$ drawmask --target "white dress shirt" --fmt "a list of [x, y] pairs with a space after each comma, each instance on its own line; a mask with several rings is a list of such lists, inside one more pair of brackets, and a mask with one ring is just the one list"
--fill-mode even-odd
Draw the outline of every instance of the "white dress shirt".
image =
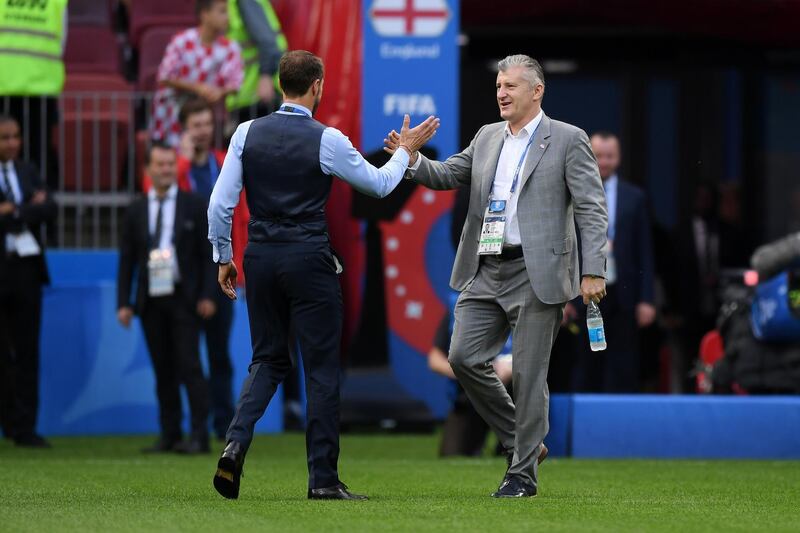
[[617, 207], [618, 189], [618, 178], [617, 174], [614, 174], [603, 182], [606, 199], [608, 215], [608, 228], [607, 233], [609, 241], [613, 241], [615, 237]]
[[[385, 165], [379, 169], [367, 162], [342, 132], [335, 128], [327, 127], [323, 132], [320, 145], [319, 161], [321, 170], [324, 174], [339, 177], [364, 194], [382, 198], [394, 190], [402, 179], [408, 164], [409, 156], [405, 149], [399, 149]], [[241, 160], [246, 138], [252, 121], [248, 121], [239, 125], [231, 140], [225, 160], [211, 196], [208, 209], [209, 239], [213, 246], [213, 258], [215, 262], [230, 262], [232, 255], [230, 233], [233, 209], [237, 205], [242, 187], [243, 166]], [[294, 114], [301, 113], [311, 117], [311, 111], [297, 103], [285, 104], [276, 114]], [[290, 107], [295, 111], [286, 111], [285, 107]]]
[[[2, 184], [4, 194], [6, 195], [6, 200], [14, 203], [18, 205], [22, 203], [22, 194], [18, 177], [12, 160], [4, 163], [0, 163], [0, 184]], [[11, 198], [5, 188], [10, 186], [12, 195]], [[5, 176], [5, 181], [3, 181], [3, 176]]]
[[[494, 179], [494, 188], [492, 194], [492, 199], [507, 200], [506, 211], [505, 245], [517, 246], [521, 244], [518, 219], [516, 215], [517, 211], [517, 205], [523, 176], [521, 169], [516, 189], [513, 196], [510, 191], [517, 167], [528, 143], [542, 119], [544, 113], [540, 111], [538, 115], [524, 127], [518, 131], [516, 135], [512, 134], [508, 122], [505, 127], [503, 147], [500, 154]], [[529, 149], [525, 156], [526, 160], [533, 149]], [[523, 160], [522, 169], [525, 162]]]

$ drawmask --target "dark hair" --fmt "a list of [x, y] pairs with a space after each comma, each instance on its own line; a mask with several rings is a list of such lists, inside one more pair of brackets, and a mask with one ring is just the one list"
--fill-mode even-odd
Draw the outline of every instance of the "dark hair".
[[607, 130], [601, 130], [593, 133], [590, 137], [597, 137], [603, 140], [616, 140], [619, 144], [619, 139], [617, 135]]
[[0, 125], [2, 125], [8, 123], [14, 123], [18, 125], [19, 127], [19, 123], [18, 120], [14, 117], [10, 115], [2, 114], [0, 114]]
[[170, 151], [174, 153], [176, 152], [174, 147], [168, 144], [162, 140], [151, 140], [151, 141], [146, 150], [145, 155], [145, 164], [148, 165], [150, 164], [152, 156], [152, 152], [157, 149], [162, 150]]
[[283, 91], [286, 96], [301, 96], [307, 93], [314, 81], [324, 77], [324, 67], [321, 59], [308, 51], [300, 50], [293, 50], [285, 53], [282, 57], [279, 64], [279, 75], [280, 85]]
[[199, 17], [202, 12], [210, 10], [216, 2], [223, 2], [227, 0], [196, 0], [195, 11], [196, 15]]
[[198, 98], [194, 98], [186, 102], [181, 108], [179, 112], [179, 121], [181, 125], [185, 127], [187, 121], [190, 116], [204, 112], [209, 112], [213, 115], [213, 109], [209, 103], [202, 99]]

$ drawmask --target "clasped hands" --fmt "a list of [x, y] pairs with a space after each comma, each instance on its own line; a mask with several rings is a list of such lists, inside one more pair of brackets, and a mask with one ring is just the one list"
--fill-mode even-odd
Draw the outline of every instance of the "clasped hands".
[[408, 151], [409, 155], [409, 166], [413, 165], [417, 159], [419, 149], [431, 139], [435, 134], [440, 125], [440, 119], [431, 115], [424, 121], [414, 128], [410, 128], [410, 116], [406, 114], [399, 134], [393, 129], [384, 140], [384, 151], [390, 154], [394, 154], [398, 149], [402, 148]]

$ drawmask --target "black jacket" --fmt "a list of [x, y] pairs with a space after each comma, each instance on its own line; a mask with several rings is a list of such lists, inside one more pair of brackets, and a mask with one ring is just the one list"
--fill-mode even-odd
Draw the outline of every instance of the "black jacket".
[[[16, 212], [12, 214], [0, 216], [0, 279], [4, 279], [8, 276], [7, 269], [8, 259], [5, 252], [6, 233], [17, 233], [26, 229], [30, 230], [39, 243], [42, 253], [41, 255], [27, 259], [35, 263], [35, 267], [39, 272], [39, 279], [44, 285], [50, 281], [44, 254], [44, 245], [41, 239], [42, 229], [45, 224], [52, 221], [56, 217], [57, 211], [56, 205], [49, 194], [46, 201], [40, 205], [31, 203], [32, 197], [37, 191], [46, 190], [44, 183], [35, 167], [31, 164], [15, 161], [14, 165], [23, 199]], [[0, 191], [0, 202], [6, 202], [5, 195]]]
[[[180, 274], [180, 295], [188, 306], [194, 307], [199, 300], [212, 297], [214, 290], [219, 290], [216, 285], [216, 269], [212, 259], [212, 249], [207, 237], [207, 222], [205, 204], [201, 198], [191, 193], [178, 191], [176, 199], [175, 224], [173, 235], [173, 242], [178, 260], [178, 267]], [[134, 200], [127, 210], [120, 247], [120, 261], [118, 275], [118, 289], [117, 308], [132, 306], [139, 315], [143, 310], [148, 298], [148, 278], [147, 265], [150, 248], [150, 240], [148, 220], [148, 201], [146, 196], [141, 196]], [[130, 302], [134, 275], [137, 280], [137, 288], [134, 300]]]
[[634, 185], [619, 179], [617, 191], [616, 217], [614, 247], [614, 253], [617, 271], [617, 280], [612, 290], [616, 292], [620, 307], [633, 310], [639, 302], [654, 303], [654, 260], [651, 231], [651, 224], [647, 210], [646, 199], [643, 191]]

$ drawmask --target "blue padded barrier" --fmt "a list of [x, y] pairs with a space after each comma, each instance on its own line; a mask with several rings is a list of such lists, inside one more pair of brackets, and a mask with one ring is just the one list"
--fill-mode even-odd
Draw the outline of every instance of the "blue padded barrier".
[[[128, 433], [155, 433], [159, 430], [153, 373], [138, 318], [128, 331], [116, 322], [116, 252], [48, 252], [48, 263], [54, 284], [44, 290], [41, 342], [41, 350], [39, 430], [46, 435], [66, 435]], [[234, 392], [236, 396], [247, 373], [251, 352], [245, 300], [241, 298], [235, 302], [233, 329], [230, 346], [234, 369]], [[259, 432], [276, 432], [282, 429], [282, 398], [280, 389], [265, 415], [256, 427]], [[205, 362], [205, 343], [201, 343], [202, 358]]]
[[572, 455], [576, 457], [599, 458], [720, 458], [800, 459], [800, 397], [773, 396], [761, 397], [719, 396], [628, 395], [575, 395], [573, 399], [572, 418]]
[[545, 439], [545, 443], [551, 456], [565, 457], [570, 455], [570, 441], [572, 409], [572, 396], [567, 394], [554, 394], [550, 396], [549, 415], [549, 419], [550, 425], [549, 432]]

